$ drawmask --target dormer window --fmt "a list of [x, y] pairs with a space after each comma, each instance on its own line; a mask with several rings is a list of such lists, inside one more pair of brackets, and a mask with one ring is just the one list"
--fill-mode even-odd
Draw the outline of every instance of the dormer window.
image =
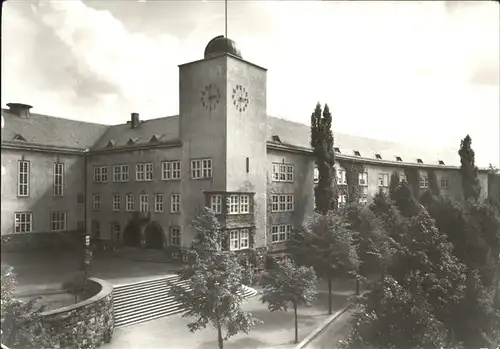
[[278, 135], [274, 135], [273, 134], [272, 139], [273, 142], [282, 143], [280, 137]]
[[339, 153], [340, 154], [341, 153], [339, 148], [338, 147], [334, 147], [334, 151], [335, 153]]
[[400, 156], [396, 156], [396, 161], [401, 162], [402, 162], [402, 158]]
[[382, 159], [381, 155], [377, 153], [378, 154], [375, 154], [376, 159]]
[[13, 139], [17, 141], [21, 141], [26, 142], [26, 140], [21, 134], [17, 133], [16, 134]]
[[160, 135], [156, 134], [155, 135], [154, 134], [150, 140], [150, 143], [155, 143], [159, 142], [159, 141], [161, 137]]
[[127, 141], [127, 145], [134, 145], [136, 143], [138, 139], [136, 138], [130, 138], [128, 142]]
[[111, 148], [115, 146], [116, 142], [114, 140], [110, 140], [107, 144], [106, 146], [107, 148]]
[[422, 159], [418, 158], [417, 159], [417, 163], [423, 164], [423, 163]]
[[445, 165], [444, 161], [440, 160], [439, 161], [439, 165]]
[[361, 156], [359, 151], [355, 150], [353, 151], [355, 156]]

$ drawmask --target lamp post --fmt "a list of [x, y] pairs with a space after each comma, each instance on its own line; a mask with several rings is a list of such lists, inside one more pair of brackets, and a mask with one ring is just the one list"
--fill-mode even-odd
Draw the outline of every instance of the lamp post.
[[91, 268], [92, 257], [91, 240], [91, 236], [86, 230], [85, 233], [85, 245], [84, 250], [83, 267], [85, 278], [89, 277], [88, 276], [89, 271]]

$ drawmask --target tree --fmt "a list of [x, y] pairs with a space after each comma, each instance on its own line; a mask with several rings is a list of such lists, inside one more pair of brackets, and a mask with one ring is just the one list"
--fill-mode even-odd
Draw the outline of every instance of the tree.
[[399, 242], [402, 236], [407, 231], [406, 227], [408, 223], [407, 221], [400, 213], [393, 204], [387, 194], [386, 195], [381, 189], [374, 197], [372, 202], [369, 207], [371, 212], [373, 212], [377, 217], [382, 222], [384, 229], [389, 236], [391, 238], [397, 242]]
[[389, 196], [392, 200], [396, 200], [395, 199], [394, 195], [400, 184], [400, 178], [398, 172], [394, 171], [391, 175], [389, 186]]
[[315, 212], [306, 220], [302, 229], [296, 232], [290, 243], [290, 250], [297, 260], [306, 265], [314, 267], [316, 273], [319, 277], [327, 280], [329, 293], [329, 314], [332, 314], [332, 279], [356, 274], [358, 266], [358, 260], [356, 248], [354, 241], [355, 232], [350, 229], [346, 217], [337, 212], [330, 211], [325, 215]]
[[[219, 349], [223, 349], [223, 341], [240, 332], [248, 333], [259, 321], [241, 309], [243, 298], [242, 286], [243, 278], [243, 269], [234, 252], [224, 250], [222, 244], [224, 237], [219, 223], [212, 210], [206, 209], [194, 222], [197, 232], [192, 248], [188, 253], [188, 264], [182, 268], [179, 274], [182, 280], [188, 280], [188, 288], [172, 284], [169, 292], [184, 309], [183, 317], [196, 317], [196, 320], [188, 324], [189, 331], [194, 332], [211, 324], [217, 329]], [[223, 328], [227, 330], [223, 336]]]
[[298, 320], [297, 307], [302, 304], [309, 306], [316, 296], [316, 289], [317, 279], [313, 267], [297, 266], [287, 258], [282, 258], [276, 262], [275, 267], [270, 269], [263, 277], [261, 281], [263, 292], [260, 300], [264, 303], [268, 303], [268, 308], [272, 311], [287, 311], [290, 303], [293, 306], [295, 322], [295, 343], [298, 343]]
[[397, 207], [403, 216], [408, 218], [417, 215], [420, 211], [420, 206], [421, 206], [415, 198], [412, 190], [407, 182], [402, 182], [396, 190], [394, 194], [394, 200]]
[[460, 148], [458, 154], [459, 154], [461, 163], [460, 172], [462, 180], [462, 186], [465, 200], [471, 199], [476, 201], [479, 200], [480, 192], [480, 185], [478, 177], [478, 169], [475, 165], [475, 155], [474, 151], [471, 146], [472, 141], [470, 136], [468, 134], [461, 142]]
[[333, 146], [334, 142], [333, 135], [331, 130], [332, 120], [332, 116], [326, 103], [322, 114], [321, 106], [318, 102], [314, 111], [311, 116], [311, 144], [318, 169], [319, 177], [318, 185], [315, 189], [316, 210], [324, 214], [330, 210], [336, 209], [336, 204], [337, 198], [335, 184], [335, 166], [334, 168], [335, 159]]
[[76, 275], [71, 279], [63, 283], [61, 287], [64, 291], [74, 296], [74, 302], [77, 303], [78, 301], [78, 297], [84, 293], [86, 291], [87, 287], [87, 280], [84, 275], [83, 273], [79, 273]]

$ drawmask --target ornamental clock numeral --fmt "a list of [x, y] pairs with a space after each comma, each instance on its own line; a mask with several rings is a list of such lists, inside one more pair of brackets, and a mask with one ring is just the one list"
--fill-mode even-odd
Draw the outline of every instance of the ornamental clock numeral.
[[202, 105], [205, 109], [210, 111], [215, 110], [220, 101], [221, 95], [219, 87], [212, 83], [208, 84], [208, 86], [207, 84], [201, 92], [201, 96], [200, 97]]
[[242, 112], [246, 111], [248, 107], [249, 103], [248, 91], [241, 85], [236, 85], [232, 90], [232, 96], [233, 104], [237, 111]]

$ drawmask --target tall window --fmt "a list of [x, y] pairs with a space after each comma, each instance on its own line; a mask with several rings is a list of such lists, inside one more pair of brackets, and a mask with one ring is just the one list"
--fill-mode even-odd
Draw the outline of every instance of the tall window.
[[131, 193], [127, 194], [126, 195], [126, 211], [134, 211], [134, 198], [133, 194], [129, 194]]
[[51, 231], [55, 232], [62, 231], [66, 231], [66, 212], [60, 211], [53, 211], [55, 212], [51, 212]]
[[368, 184], [368, 173], [366, 172], [360, 172], [362, 173], [358, 173], [358, 184], [361, 186], [367, 186]]
[[181, 232], [180, 227], [171, 227], [170, 230], [170, 242], [171, 246], [180, 246], [181, 244]]
[[113, 211], [120, 211], [121, 201], [121, 199], [120, 194], [113, 194]]
[[275, 195], [277, 194], [273, 195], [272, 196], [272, 212], [278, 212], [279, 210], [279, 195]]
[[148, 212], [148, 194], [140, 194], [140, 212]]
[[319, 182], [319, 171], [317, 167], [314, 167], [313, 178], [313, 182], [314, 184], [318, 184]]
[[128, 182], [129, 180], [129, 165], [121, 165], [121, 181], [124, 182]]
[[15, 233], [27, 233], [32, 231], [32, 213], [30, 212], [18, 212], [16, 213], [15, 214]]
[[153, 164], [151, 163], [142, 163], [140, 164], [136, 164], [136, 181], [151, 181], [153, 178]]
[[196, 179], [211, 178], [212, 176], [212, 160], [210, 159], [199, 159], [195, 160], [191, 160], [191, 175], [192, 179]]
[[180, 211], [180, 194], [171, 194], [171, 213], [179, 213]]
[[249, 195], [241, 195], [240, 198], [240, 207], [239, 209], [240, 213], [244, 214], [245, 213], [249, 213]]
[[399, 173], [399, 179], [400, 183], [405, 182], [407, 182], [407, 179], [405, 174], [403, 173]]
[[64, 164], [62, 163], [54, 163], [53, 167], [54, 185], [54, 196], [63, 196], [64, 176]]
[[235, 250], [240, 250], [249, 248], [249, 230], [247, 229], [241, 229], [239, 230], [231, 230], [229, 235], [230, 239], [230, 250], [234, 251]]
[[362, 195], [359, 199], [359, 203], [361, 204], [365, 204], [365, 206], [368, 202], [368, 197], [366, 195]]
[[337, 172], [337, 184], [340, 185], [346, 185], [347, 183], [346, 171], [342, 169], [338, 169]]
[[440, 179], [440, 184], [441, 188], [446, 189], [449, 187], [449, 178], [446, 176], [442, 176]]
[[159, 213], [163, 212], [163, 194], [159, 193], [155, 194], [155, 207], [154, 211]]
[[93, 196], [93, 209], [95, 210], [99, 210], [100, 208], [101, 199], [100, 194], [96, 193], [94, 193]]
[[94, 166], [94, 171], [93, 178], [95, 183], [106, 183], [108, 180], [107, 174], [108, 176], [107, 166]]
[[215, 212], [213, 213], [220, 214], [222, 213], [222, 195], [213, 195], [212, 194], [210, 203], [211, 205], [211, 210]]
[[30, 169], [30, 165], [29, 161], [21, 160], [19, 161], [18, 162], [18, 196], [26, 197], [29, 196], [29, 189]]
[[379, 173], [378, 176], [378, 186], [381, 187], [388, 187], [389, 185], [389, 175], [386, 173]]
[[428, 176], [422, 175], [420, 177], [420, 188], [428, 188]]
[[273, 181], [284, 182], [293, 182], [294, 180], [294, 165], [290, 164], [277, 163], [273, 163], [272, 166], [272, 177]]
[[293, 195], [288, 194], [287, 196], [286, 194], [286, 211], [294, 211], [294, 199]]
[[181, 166], [180, 161], [166, 161], [162, 162], [162, 180], [173, 180], [180, 179], [181, 175]]
[[121, 233], [120, 225], [118, 222], [114, 222], [110, 224], [111, 238], [114, 239], [120, 239], [120, 231]]
[[231, 214], [235, 214], [239, 213], [239, 195], [230, 195], [229, 199], [230, 203], [228, 213]]
[[292, 230], [292, 225], [286, 224], [288, 225], [282, 224], [278, 225], [272, 225], [271, 230], [271, 242], [275, 243], [280, 242], [286, 241], [290, 239]]
[[345, 206], [347, 201], [346, 198], [347, 200], [347, 198], [345, 194], [340, 194], [342, 195], [338, 195], [338, 207], [341, 208]]

